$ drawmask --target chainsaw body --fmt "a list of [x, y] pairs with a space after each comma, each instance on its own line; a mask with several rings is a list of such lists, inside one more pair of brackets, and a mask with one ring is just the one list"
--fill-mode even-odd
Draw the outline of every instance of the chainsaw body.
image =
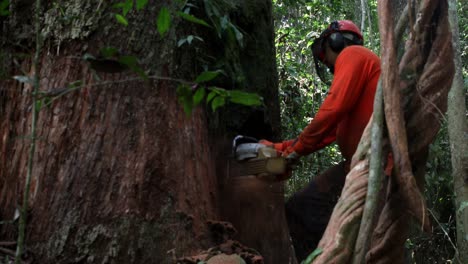
[[273, 181], [284, 180], [289, 173], [286, 159], [279, 154], [275, 149], [259, 143], [257, 139], [243, 136], [237, 136], [233, 141], [233, 149], [234, 161], [231, 162], [230, 171], [230, 176], [254, 176], [263, 180]]

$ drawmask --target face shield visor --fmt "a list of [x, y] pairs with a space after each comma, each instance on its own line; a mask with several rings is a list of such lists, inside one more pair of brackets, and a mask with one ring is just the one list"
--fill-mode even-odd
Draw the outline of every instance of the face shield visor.
[[333, 67], [329, 67], [324, 63], [325, 57], [326, 48], [325, 45], [326, 37], [321, 36], [314, 41], [312, 45], [312, 49], [314, 60], [316, 71], [319, 77], [322, 81], [323, 82], [328, 85], [331, 85], [332, 80], [334, 71]]

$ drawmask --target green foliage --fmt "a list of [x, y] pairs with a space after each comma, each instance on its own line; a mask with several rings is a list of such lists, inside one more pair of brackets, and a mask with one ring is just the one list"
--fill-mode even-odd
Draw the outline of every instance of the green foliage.
[[0, 16], [8, 16], [10, 13], [9, 9], [8, 9], [10, 4], [10, 0], [1, 0], [0, 3]]
[[458, 18], [460, 41], [459, 45], [461, 56], [462, 65], [463, 67], [462, 71], [465, 81], [465, 90], [468, 90], [468, 5], [461, 3], [464, 1], [457, 1], [458, 5]]
[[122, 12], [122, 16], [124, 16], [124, 18], [133, 7], [133, 0], [127, 0], [124, 2], [118, 3], [113, 5], [114, 8], [120, 8]]
[[202, 73], [195, 79], [196, 84], [197, 83], [200, 83], [209, 81], [215, 79], [220, 73], [220, 71], [206, 71]]
[[410, 236], [407, 246], [412, 256], [414, 263], [444, 263], [452, 258], [455, 252], [450, 240], [455, 241], [456, 226], [455, 223], [455, 215], [456, 209], [453, 202], [454, 195], [453, 188], [453, 182], [450, 152], [450, 145], [447, 128], [447, 124], [443, 123], [435, 141], [430, 146], [429, 154], [427, 162], [427, 168], [425, 190], [425, 195], [434, 226], [432, 235], [419, 233], [419, 227], [415, 227], [416, 231]]
[[[223, 106], [228, 102], [249, 106], [258, 106], [262, 104], [262, 98], [256, 94], [252, 94], [238, 90], [228, 90], [217, 87], [206, 87], [205, 83], [214, 79], [222, 72], [221, 68], [213, 71], [203, 71], [193, 82], [193, 86], [190, 88], [189, 81], [185, 82], [178, 86], [177, 91], [178, 99], [187, 115], [191, 115], [193, 108], [197, 106], [205, 99], [213, 111]], [[204, 0], [205, 13], [213, 25], [211, 25], [203, 19], [197, 17], [190, 13], [193, 8], [197, 8], [197, 6], [191, 3], [186, 3], [182, 11], [175, 12], [175, 15], [191, 23], [209, 28], [214, 28], [217, 36], [221, 39], [227, 39], [226, 47], [232, 47], [232, 39], [235, 39], [240, 48], [243, 44], [243, 35], [239, 29], [232, 23], [227, 15], [222, 15], [223, 11], [219, 6], [217, 1], [212, 1]], [[137, 59], [132, 56], [120, 56], [116, 50], [112, 47], [108, 47], [104, 50], [100, 50], [104, 58], [116, 57], [116, 62], [129, 68], [144, 78], [148, 78], [142, 69], [138, 67]], [[159, 12], [156, 22], [156, 27], [161, 37], [164, 37], [170, 29], [172, 16], [171, 13], [167, 7], [162, 7]], [[134, 5], [133, 0], [127, 0], [112, 6], [121, 10], [121, 14], [115, 14], [117, 21], [127, 27], [129, 23], [125, 16], [133, 9]], [[194, 40], [203, 42], [202, 38], [198, 36], [190, 34], [178, 40], [177, 44], [178, 48], [185, 44], [192, 45]], [[144, 8], [147, 4], [147, 0], [137, 1], [136, 11]], [[100, 61], [93, 57], [85, 60], [95, 63]], [[232, 63], [217, 63], [221, 65], [228, 65]], [[204, 65], [204, 68], [210, 68], [212, 65]], [[207, 90], [210, 91], [207, 95]]]
[[165, 34], [166, 34], [170, 27], [171, 19], [170, 14], [167, 8], [163, 7], [160, 11], [157, 20], [157, 27], [158, 31], [162, 38]]
[[148, 0], [136, 0], [137, 6], [137, 10], [141, 10], [142, 9], [148, 4]]
[[117, 21], [121, 24], [125, 26], [128, 26], [128, 22], [126, 18], [123, 16], [119, 14], [115, 14], [115, 17]]
[[194, 109], [192, 108], [198, 106], [205, 98], [206, 104], [210, 106], [213, 112], [227, 103], [225, 102], [231, 102], [237, 104], [248, 106], [259, 106], [263, 104], [263, 100], [259, 95], [236, 90], [228, 90], [213, 86], [206, 87], [206, 83], [215, 79], [221, 72], [219, 71], [205, 71], [198, 76], [195, 81], [195, 84], [191, 87], [185, 84], [179, 86], [177, 90], [179, 101], [183, 106], [185, 112], [189, 117]]
[[206, 27], [212, 28], [211, 27], [207, 22], [194, 16], [183, 12], [177, 12], [177, 16], [178, 15], [182, 18], [190, 22], [202, 25]]

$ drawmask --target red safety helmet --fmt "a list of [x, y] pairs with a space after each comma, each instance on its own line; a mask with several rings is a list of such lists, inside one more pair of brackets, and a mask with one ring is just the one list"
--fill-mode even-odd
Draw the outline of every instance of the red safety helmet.
[[319, 76], [325, 83], [329, 84], [331, 79], [329, 73], [333, 73], [333, 68], [326, 69], [323, 64], [325, 56], [325, 43], [327, 42], [332, 50], [338, 53], [347, 45], [363, 45], [363, 37], [361, 32], [357, 26], [353, 22], [349, 20], [342, 20], [338, 21], [334, 21], [321, 33], [320, 37], [316, 39], [312, 45], [312, 50], [314, 58], [316, 69]]

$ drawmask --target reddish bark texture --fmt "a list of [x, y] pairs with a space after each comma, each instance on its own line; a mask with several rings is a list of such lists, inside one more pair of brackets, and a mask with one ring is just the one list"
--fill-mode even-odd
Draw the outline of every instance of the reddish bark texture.
[[[448, 22], [446, 1], [423, 1], [418, 9], [417, 20], [414, 25], [410, 25], [409, 34], [404, 55], [398, 66], [396, 59], [395, 41], [393, 33], [393, 14], [391, 8], [391, 1], [379, 1], [379, 18], [382, 40], [382, 79], [385, 107], [385, 116], [388, 129], [388, 137], [394, 160], [394, 169], [391, 177], [385, 179], [385, 183], [381, 193], [380, 205], [376, 213], [378, 218], [371, 240], [370, 247], [366, 257], [366, 263], [404, 263], [404, 246], [410, 222], [408, 217], [413, 216], [424, 230], [429, 231], [430, 225], [424, 198], [421, 193], [424, 183], [424, 175], [428, 146], [433, 140], [440, 126], [440, 119], [447, 108], [447, 97], [454, 71], [450, 29]], [[323, 252], [313, 263], [348, 263], [351, 259], [356, 237], [364, 203], [368, 173], [363, 169], [368, 165], [370, 134], [368, 125], [361, 140], [361, 145], [353, 159], [352, 169], [348, 175], [341, 198], [346, 207], [339, 202], [335, 208], [327, 229], [319, 245]], [[354, 189], [360, 182], [363, 187]]]
[[[75, 39], [64, 37], [71, 24], [43, 26], [48, 34], [41, 54], [40, 87], [41, 92], [49, 92], [78, 80], [82, 82], [83, 88], [67, 94], [41, 110], [39, 115], [37, 150], [34, 157], [34, 166], [27, 227], [26, 247], [37, 263], [172, 263], [181, 257], [199, 254], [221, 242], [212, 236], [208, 222], [223, 220], [238, 223], [249, 220], [239, 208], [240, 214], [225, 218], [221, 194], [226, 188], [226, 165], [230, 155], [229, 140], [237, 133], [267, 137], [278, 135], [279, 117], [271, 8], [271, 1], [231, 1], [231, 18], [233, 23], [243, 30], [246, 52], [239, 50], [226, 51], [216, 32], [178, 18], [172, 20], [171, 27], [165, 38], [160, 37], [153, 25], [156, 15], [164, 5], [174, 13], [183, 7], [174, 1], [156, 1], [143, 10], [129, 12], [129, 26], [119, 25], [111, 14], [115, 11], [107, 1], [65, 1], [57, 3], [65, 13], [71, 9], [82, 12], [79, 17], [88, 17], [88, 12], [92, 12], [96, 25], [80, 28], [82, 35]], [[132, 55], [140, 59], [143, 67], [153, 75], [191, 81], [203, 71], [201, 59], [225, 59], [223, 63], [239, 63], [229, 66], [240, 70], [234, 79], [244, 79], [242, 86], [229, 78], [217, 80], [216, 85], [227, 89], [240, 88], [257, 92], [265, 98], [266, 109], [255, 109], [230, 105], [214, 113], [203, 107], [196, 108], [191, 116], [187, 117], [177, 99], [177, 82], [155, 78], [148, 81], [123, 81], [137, 76], [129, 71], [115, 74], [99, 73], [101, 80], [97, 80], [90, 67], [79, 58], [85, 53], [98, 54], [100, 49], [107, 46], [115, 47], [124, 55]], [[0, 220], [9, 220], [22, 199], [26, 168], [31, 107], [31, 85], [2, 80], [0, 135]], [[283, 236], [264, 241], [259, 253], [270, 263], [282, 263], [281, 256], [288, 257], [289, 247]], [[243, 235], [240, 242], [250, 246], [254, 238], [268, 235], [243, 230], [241, 226], [234, 226]], [[31, 72], [31, 60], [18, 58], [21, 70], [12, 64], [11, 75], [22, 75], [22, 71]], [[201, 36], [206, 40], [177, 48], [176, 42], [189, 34]], [[16, 225], [2, 225], [0, 231], [2, 239], [16, 240]], [[273, 214], [281, 214], [280, 210], [248, 223], [261, 229]], [[274, 230], [287, 230], [284, 218], [277, 221]], [[45, 4], [44, 10], [47, 15], [58, 6]], [[106, 85], [96, 85], [100, 81], [112, 82]], [[233, 58], [218, 58], [229, 53]], [[16, 31], [12, 29], [10, 38], [14, 39]], [[203, 1], [195, 1], [197, 5], [203, 6]], [[271, 204], [258, 205], [268, 208]], [[276, 201], [282, 206], [281, 198]], [[34, 52], [28, 49], [22, 52]]]

